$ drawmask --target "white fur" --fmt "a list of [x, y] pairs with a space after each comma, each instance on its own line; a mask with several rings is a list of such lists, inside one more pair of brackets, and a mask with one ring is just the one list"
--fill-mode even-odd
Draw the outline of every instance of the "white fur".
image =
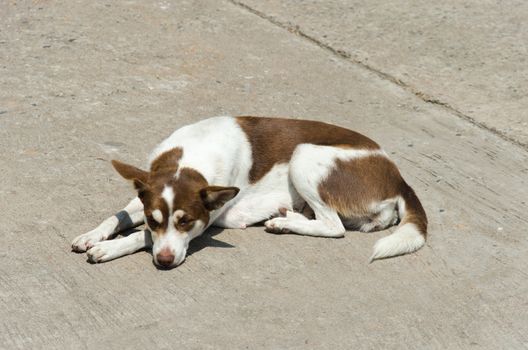
[[149, 164], [161, 154], [171, 149], [178, 147], [183, 148], [183, 155], [179, 162], [179, 168], [190, 167], [201, 173], [210, 184], [221, 186], [236, 186], [241, 188], [249, 186], [248, 174], [252, 164], [251, 147], [246, 135], [233, 117], [215, 117], [200, 121], [194, 124], [185, 126], [177, 130], [159, 145], [152, 153], [149, 158]]
[[153, 241], [152, 251], [155, 263], [157, 263], [157, 257], [160, 252], [168, 250], [175, 257], [172, 265], [176, 266], [182, 263], [185, 259], [188, 247], [191, 240], [202, 233], [205, 229], [205, 225], [201, 220], [197, 220], [194, 225], [192, 230], [189, 232], [180, 232], [175, 229], [174, 225], [168, 225], [166, 232], [158, 237], [153, 236]]
[[393, 225], [397, 222], [398, 218], [398, 211], [396, 210], [396, 206], [399, 201], [400, 196], [396, 198], [390, 199], [384, 200], [386, 201], [372, 203], [370, 210], [373, 216], [377, 215], [373, 220], [367, 223], [362, 224], [359, 231], [366, 232], [370, 232], [374, 230], [381, 230]]
[[173, 215], [173, 219], [175, 223], [177, 223], [181, 217], [182, 218], [185, 214], [186, 213], [182, 210], [179, 209], [175, 211]]
[[408, 253], [416, 251], [424, 245], [425, 239], [414, 224], [410, 223], [407, 223], [402, 226], [398, 227], [394, 233], [377, 241], [374, 247], [374, 251], [370, 259], [370, 263], [374, 260]]
[[375, 150], [353, 149], [341, 148], [330, 146], [325, 146], [309, 144], [301, 144], [296, 147], [290, 162], [290, 172], [297, 175], [300, 179], [305, 174], [316, 172], [317, 174], [309, 177], [311, 181], [299, 185], [317, 186], [320, 182], [326, 178], [335, 167], [336, 160], [347, 161], [354, 159], [363, 158], [373, 156], [380, 156], [387, 157], [386, 153], [382, 150]]
[[285, 217], [289, 219], [296, 220], [300, 220], [304, 221], [309, 220], [307, 217], [300, 213], [291, 211], [288, 210]]
[[405, 200], [400, 195], [397, 200], [398, 213], [400, 218], [403, 218], [405, 214], [406, 206]]
[[302, 200], [293, 187], [289, 179], [289, 168], [287, 164], [277, 164], [259, 181], [252, 185], [242, 189], [235, 199], [228, 203], [223, 213], [215, 220], [214, 225], [227, 228], [243, 228], [278, 214], [278, 208], [283, 207], [292, 210], [294, 206], [299, 206]]
[[171, 213], [172, 213], [175, 195], [174, 191], [172, 187], [166, 185], [163, 190], [161, 194], [162, 197], [165, 201], [168, 207], [168, 212]]
[[162, 210], [156, 209], [152, 212], [152, 216], [155, 221], [161, 224], [163, 221], [163, 215], [161, 211]]
[[146, 246], [148, 241], [145, 236], [149, 234], [145, 231], [137, 231], [125, 237], [117, 239], [99, 242], [95, 243], [94, 246], [87, 251], [87, 255], [89, 260], [96, 263], [105, 262], [126, 255], [131, 254]]
[[108, 239], [112, 235], [116, 233], [117, 228], [124, 230], [137, 225], [144, 221], [143, 205], [139, 198], [136, 197], [122, 210], [128, 214], [130, 221], [119, 220], [119, 218], [115, 215], [105, 220], [95, 229], [87, 233], [81, 235], [75, 238], [72, 243], [72, 250], [79, 252], [83, 252], [89, 249], [98, 242]]

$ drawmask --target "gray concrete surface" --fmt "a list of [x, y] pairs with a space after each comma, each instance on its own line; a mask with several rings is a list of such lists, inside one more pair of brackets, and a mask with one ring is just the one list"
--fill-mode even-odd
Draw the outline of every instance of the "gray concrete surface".
[[[265, 19], [241, 5], [227, 1], [144, 1], [112, 2], [79, 0], [46, 2], [20, 1], [0, 4], [0, 222], [2, 242], [0, 248], [0, 349], [111, 349], [122, 348], [241, 349], [520, 349], [528, 347], [526, 204], [528, 196], [528, 154], [525, 149], [467, 121], [442, 106], [428, 103], [406, 88]], [[100, 265], [87, 264], [85, 255], [70, 253], [70, 241], [122, 207], [133, 195], [132, 189], [110, 167], [112, 157], [142, 165], [150, 149], [175, 128], [201, 118], [220, 114], [278, 115], [318, 119], [352, 128], [373, 137], [387, 149], [422, 199], [430, 219], [430, 237], [426, 246], [416, 254], [367, 264], [373, 243], [389, 231], [367, 234], [350, 232], [340, 240], [266, 234], [260, 226], [244, 230], [215, 230], [191, 243], [193, 252], [182, 266], [170, 271], [156, 270], [147, 251]], [[322, 12], [313, 24], [328, 22], [337, 14]], [[443, 81], [457, 89], [458, 76], [448, 74]], [[516, 110], [526, 107], [526, 100], [519, 99]], [[274, 11], [271, 2], [258, 11]]]
[[528, 1], [507, 1], [456, 0], [438, 1], [394, 1], [376, 0], [367, 2], [355, 0], [295, 1], [272, 0], [268, 1], [250, 0], [236, 0], [258, 12], [265, 17], [298, 31], [363, 65], [406, 87], [409, 91], [430, 102], [445, 105], [455, 113], [528, 146], [528, 56]]

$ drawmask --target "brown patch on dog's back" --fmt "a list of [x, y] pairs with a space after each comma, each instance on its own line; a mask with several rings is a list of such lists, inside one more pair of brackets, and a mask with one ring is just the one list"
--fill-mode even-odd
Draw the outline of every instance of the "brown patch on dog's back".
[[246, 134], [251, 145], [253, 162], [249, 177], [251, 183], [256, 182], [266, 174], [275, 164], [289, 161], [297, 145], [304, 143], [319, 145], [339, 145], [343, 147], [371, 150], [379, 149], [378, 145], [367, 137], [356, 132], [340, 127], [316, 121], [275, 118], [241, 116], [235, 119]]

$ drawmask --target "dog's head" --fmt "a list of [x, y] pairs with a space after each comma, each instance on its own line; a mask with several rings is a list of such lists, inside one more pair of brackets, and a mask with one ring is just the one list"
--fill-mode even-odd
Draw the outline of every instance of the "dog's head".
[[240, 190], [235, 187], [210, 186], [202, 175], [197, 171], [191, 168], [178, 168], [178, 162], [182, 154], [181, 149], [174, 149], [162, 154], [152, 164], [149, 172], [113, 159], [112, 164], [119, 174], [125, 178], [132, 181], [144, 206], [145, 222], [152, 235], [153, 244], [152, 249], [154, 263], [158, 266], [165, 268], [177, 266], [184, 261], [189, 243], [193, 238], [203, 233], [210, 220], [210, 212], [220, 208], [228, 201], [235, 197]]

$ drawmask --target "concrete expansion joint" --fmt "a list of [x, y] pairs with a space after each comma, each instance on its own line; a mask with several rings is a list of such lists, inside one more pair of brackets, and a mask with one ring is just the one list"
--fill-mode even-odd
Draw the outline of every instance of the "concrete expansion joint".
[[399, 86], [406, 91], [411, 93], [424, 102], [430, 104], [440, 107], [451, 114], [470, 123], [475, 126], [492, 133], [498, 136], [502, 139], [519, 147], [528, 152], [528, 144], [519, 141], [507, 135], [502, 131], [479, 122], [470, 116], [464, 113], [447, 103], [426, 93], [421, 91], [396, 77], [373, 67], [363, 61], [353, 57], [351, 53], [341, 49], [337, 49], [303, 32], [299, 26], [290, 22], [285, 23], [240, 1], [234, 0], [227, 0], [232, 4], [265, 20], [277, 26], [314, 44], [340, 58], [348, 62], [359, 66], [375, 74], [382, 79], [390, 82]]

